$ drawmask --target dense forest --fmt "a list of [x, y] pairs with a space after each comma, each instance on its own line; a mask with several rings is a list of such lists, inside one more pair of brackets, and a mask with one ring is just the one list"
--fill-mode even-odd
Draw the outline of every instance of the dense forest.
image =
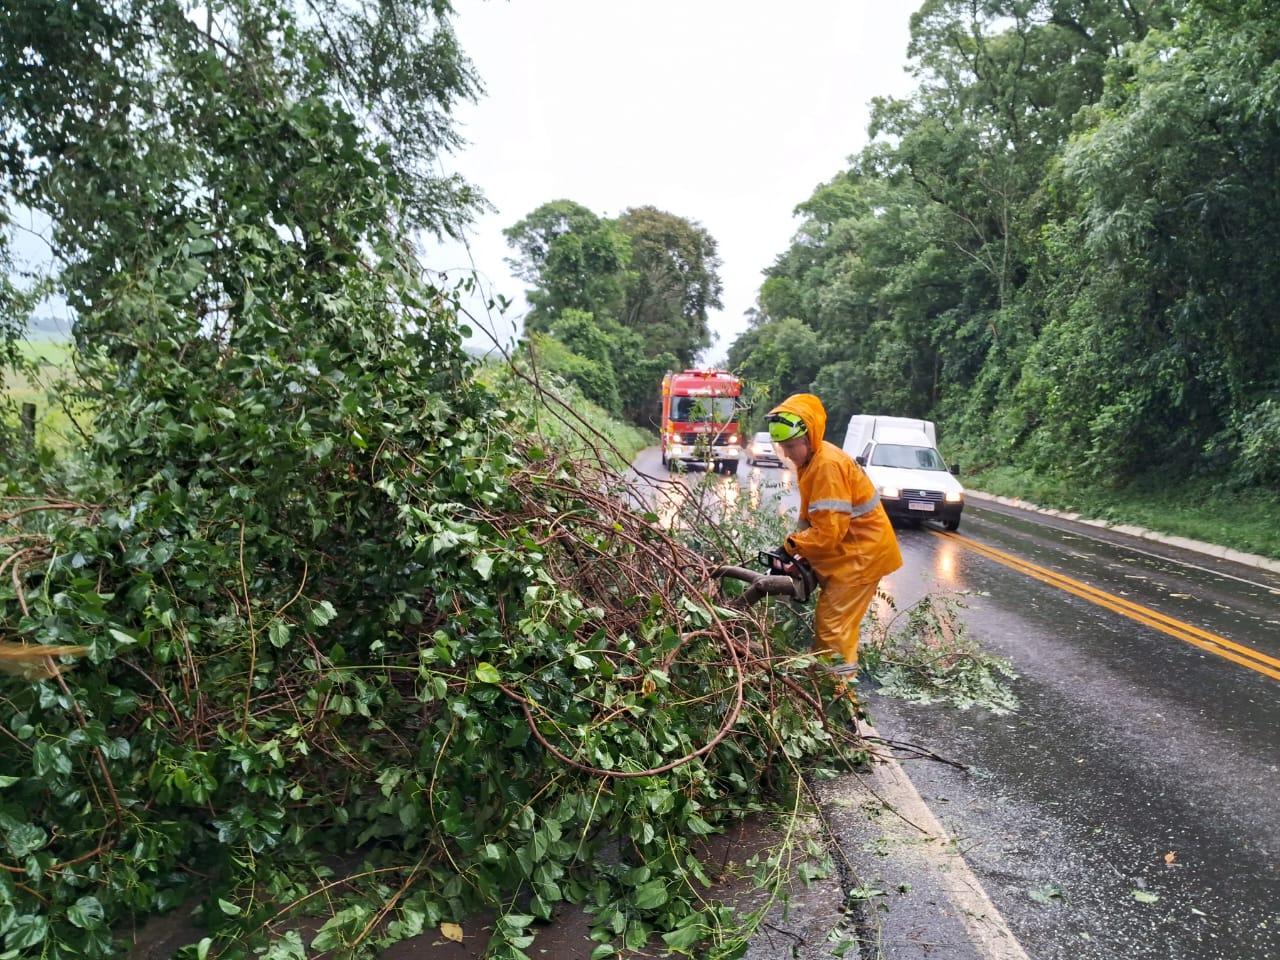
[[810, 388], [826, 400], [836, 422], [858, 411], [927, 416], [939, 421], [943, 442], [976, 466], [1006, 462], [1044, 473], [1119, 484], [1154, 470], [1231, 479], [1255, 487], [1280, 481], [1280, 321], [1275, 284], [1280, 255], [1280, 11], [1265, 0], [927, 0], [911, 19], [910, 63], [918, 84], [911, 97], [875, 101], [868, 146], [797, 208], [803, 222], [790, 246], [767, 271], [751, 326], [730, 348], [730, 365], [780, 395]]

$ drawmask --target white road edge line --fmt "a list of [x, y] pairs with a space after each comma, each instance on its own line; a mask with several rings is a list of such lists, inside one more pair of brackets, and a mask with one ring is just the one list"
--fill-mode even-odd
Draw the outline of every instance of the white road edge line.
[[[1082, 516], [1078, 514], [1041, 507], [1025, 501], [966, 489], [965, 496], [988, 501], [1034, 513], [1055, 517], [1084, 525], [1116, 532], [1219, 558], [1245, 566], [1280, 573], [1280, 561], [1231, 549], [1223, 546], [1157, 532], [1133, 525], [1115, 524]], [[1095, 541], [1225, 578], [1231, 579], [1275, 593], [1278, 589], [1275, 585], [1262, 583], [1174, 558], [1164, 556], [1123, 544], [1114, 544], [1096, 537], [1089, 537]]]
[[[972, 939], [972, 944], [987, 960], [1031, 960], [1010, 929], [1003, 916], [987, 894], [981, 882], [968, 865], [953, 840], [926, 804], [898, 761], [890, 757], [881, 757], [874, 764], [870, 779], [874, 780], [878, 796], [912, 823], [927, 831], [929, 842], [920, 846], [920, 852], [944, 873], [957, 882], [944, 885], [945, 893], [963, 921]], [[879, 737], [873, 725], [864, 720], [858, 723], [860, 734]]]

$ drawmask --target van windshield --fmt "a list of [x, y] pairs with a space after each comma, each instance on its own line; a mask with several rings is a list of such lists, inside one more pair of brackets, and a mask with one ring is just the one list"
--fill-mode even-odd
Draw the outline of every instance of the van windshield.
[[879, 444], [873, 449], [870, 465], [900, 468], [945, 471], [946, 467], [937, 451], [932, 448], [892, 444]]
[[735, 399], [731, 397], [677, 397], [671, 399], [670, 419], [677, 422], [705, 422], [728, 423], [735, 419]]

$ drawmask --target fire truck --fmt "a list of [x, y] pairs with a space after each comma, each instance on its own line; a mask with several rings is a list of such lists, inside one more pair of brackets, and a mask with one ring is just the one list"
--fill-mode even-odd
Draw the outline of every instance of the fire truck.
[[740, 380], [726, 371], [688, 369], [683, 371], [666, 373], [662, 383], [661, 449], [663, 465], [669, 468], [676, 464], [697, 463], [713, 465], [718, 472], [736, 473], [741, 452], [742, 440], [738, 401], [742, 388]]

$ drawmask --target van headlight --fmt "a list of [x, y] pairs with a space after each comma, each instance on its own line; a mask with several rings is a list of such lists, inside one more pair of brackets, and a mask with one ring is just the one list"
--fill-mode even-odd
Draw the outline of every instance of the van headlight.
[[887, 485], [880, 488], [881, 496], [886, 498], [895, 499], [900, 498], [900, 492], [899, 487]]
[[951, 503], [958, 503], [963, 501], [963, 491], [948, 491], [945, 495], [946, 502]]

